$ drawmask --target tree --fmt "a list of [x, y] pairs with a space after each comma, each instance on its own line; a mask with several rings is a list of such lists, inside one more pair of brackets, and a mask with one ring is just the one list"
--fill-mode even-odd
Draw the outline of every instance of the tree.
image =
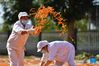
[[[68, 39], [67, 40], [72, 43], [73, 43], [76, 49], [76, 38], [77, 40], [76, 34], [77, 30], [75, 26], [75, 21], [77, 20], [81, 20], [79, 19], [85, 18], [85, 14], [89, 12], [90, 10], [91, 12], [90, 8], [91, 10], [92, 2], [94, 0], [75, 0], [77, 1], [73, 0], [48, 0], [43, 4], [46, 6], [50, 6], [54, 7], [55, 10], [59, 12], [61, 12], [62, 16], [64, 19], [64, 20], [68, 27]], [[68, 20], [65, 20], [66, 19]]]

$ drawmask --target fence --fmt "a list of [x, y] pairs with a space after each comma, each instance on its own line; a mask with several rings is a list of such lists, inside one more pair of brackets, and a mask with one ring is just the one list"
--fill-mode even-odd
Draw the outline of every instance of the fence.
[[[80, 51], [86, 51], [94, 53], [99, 53], [99, 43], [98, 45], [99, 41], [99, 37], [98, 39], [99, 35], [99, 32], [89, 31], [85, 32], [78, 32], [77, 35], [77, 50]], [[26, 53], [26, 55], [33, 55], [40, 56], [41, 54], [36, 52], [37, 48], [36, 50], [36, 45], [39, 39], [38, 35], [37, 37], [33, 36], [34, 37], [30, 36], [27, 42], [26, 47], [27, 50], [25, 51]], [[45, 39], [49, 41], [59, 40], [63, 40], [63, 38], [66, 38], [66, 35], [62, 37], [58, 35], [60, 34], [59, 33], [54, 32], [50, 33], [42, 33], [42, 37], [41, 35], [43, 41]], [[0, 33], [0, 54], [7, 54], [6, 46], [6, 42], [8, 37], [7, 33]]]
[[77, 35], [77, 50], [82, 51], [80, 50], [84, 51], [87, 51], [93, 53], [99, 53], [99, 32], [97, 31], [88, 31], [84, 32], [78, 32]]
[[[35, 52], [37, 51], [36, 46], [37, 42], [39, 41], [39, 37], [37, 36], [30, 36], [27, 41], [26, 46], [26, 52], [25, 50], [26, 55], [33, 55], [40, 56], [42, 54]], [[7, 54], [6, 45], [7, 40], [8, 38], [8, 34], [10, 33], [0, 33], [0, 54]], [[59, 33], [54, 32], [52, 33], [42, 33], [42, 40], [54, 41], [55, 40], [63, 40], [62, 37], [59, 36]]]

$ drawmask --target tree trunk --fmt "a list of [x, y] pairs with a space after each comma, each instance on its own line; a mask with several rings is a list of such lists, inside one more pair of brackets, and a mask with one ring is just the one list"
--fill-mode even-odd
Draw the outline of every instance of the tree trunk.
[[70, 20], [72, 21], [67, 24], [68, 28], [68, 34], [67, 41], [68, 41], [74, 45], [76, 51], [77, 47], [77, 30], [75, 26], [75, 20]]
[[42, 39], [42, 32], [40, 32], [38, 39], [38, 41], [41, 41]]

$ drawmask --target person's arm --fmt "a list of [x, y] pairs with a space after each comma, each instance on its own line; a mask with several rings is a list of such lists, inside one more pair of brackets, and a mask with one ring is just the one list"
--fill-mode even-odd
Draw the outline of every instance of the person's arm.
[[16, 24], [13, 26], [13, 29], [16, 33], [21, 34], [23, 35], [28, 33], [28, 31], [27, 30], [22, 28], [20, 25]]
[[33, 27], [33, 31], [30, 32], [30, 34], [34, 36], [38, 36], [40, 33], [41, 29], [36, 27]]
[[52, 46], [50, 49], [49, 54], [47, 58], [48, 58], [44, 65], [42, 66], [48, 66], [53, 62], [57, 52], [57, 48], [56, 50], [55, 46]]
[[32, 35], [35, 35], [32, 33], [36, 30], [35, 29], [33, 25], [29, 30], [28, 28], [28, 32]]
[[47, 61], [48, 57], [48, 53], [43, 53], [43, 57], [42, 55], [40, 66], [44, 66], [44, 65]]
[[45, 62], [43, 61], [41, 61], [40, 66], [44, 66]]

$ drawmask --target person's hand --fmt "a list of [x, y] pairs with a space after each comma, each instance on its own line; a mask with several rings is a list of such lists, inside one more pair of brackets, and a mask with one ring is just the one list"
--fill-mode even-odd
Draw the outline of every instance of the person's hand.
[[31, 28], [26, 31], [31, 32], [35, 31], [34, 26], [31, 27]]
[[36, 29], [31, 28], [26, 31], [31, 32], [32, 32]]

